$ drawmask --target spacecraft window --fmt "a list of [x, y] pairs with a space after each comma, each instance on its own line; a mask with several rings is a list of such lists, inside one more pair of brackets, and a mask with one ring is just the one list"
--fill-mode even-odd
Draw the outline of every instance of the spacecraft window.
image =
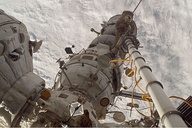
[[74, 60], [80, 59], [80, 58], [79, 54], [78, 56], [75, 56], [70, 59], [71, 61]]
[[91, 60], [93, 59], [93, 56], [82, 56], [82, 59], [86, 59]]
[[58, 97], [66, 99], [68, 96], [69, 95], [64, 94], [60, 94]]

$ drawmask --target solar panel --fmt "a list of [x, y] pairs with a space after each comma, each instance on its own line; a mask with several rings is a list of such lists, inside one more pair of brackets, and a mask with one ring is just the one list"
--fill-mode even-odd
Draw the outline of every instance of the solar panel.
[[[182, 115], [183, 120], [185, 121], [188, 127], [192, 127], [192, 109], [189, 105], [184, 102], [179, 106], [178, 107], [177, 109]], [[185, 100], [189, 103], [192, 104], [192, 96], [190, 96]]]

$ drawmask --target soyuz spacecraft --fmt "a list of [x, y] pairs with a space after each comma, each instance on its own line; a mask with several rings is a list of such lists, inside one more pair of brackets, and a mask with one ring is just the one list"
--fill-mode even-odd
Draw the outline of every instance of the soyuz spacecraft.
[[[98, 36], [93, 40], [87, 48], [82, 50], [78, 53], [74, 53], [70, 47], [64, 48], [69, 57], [69, 61], [58, 60], [60, 70], [56, 76], [53, 89], [46, 89], [44, 80], [37, 75], [33, 73], [33, 65], [32, 61], [33, 55], [40, 47], [42, 42], [30, 41], [30, 39], [25, 25], [13, 17], [8, 15], [2, 10], [0, 10], [0, 116], [4, 118], [5, 126], [14, 127], [24, 126], [24, 122], [28, 122], [29, 127], [115, 127], [158, 127], [159, 122], [168, 127], [186, 127], [191, 125], [192, 119], [191, 96], [177, 110], [163, 91], [163, 86], [153, 75], [150, 67], [146, 64], [144, 59], [138, 50], [140, 44], [137, 38], [137, 28], [133, 18], [133, 13], [129, 11], [125, 11], [121, 14], [116, 15], [110, 18], [107, 22], [103, 22], [101, 31], [97, 32], [93, 28], [91, 31], [96, 32]], [[156, 110], [152, 109], [150, 104], [150, 108], [151, 115], [138, 119], [128, 121], [124, 119], [123, 113], [117, 111], [114, 115], [115, 120], [122, 124], [108, 123], [100, 123], [99, 120], [106, 119], [107, 109], [114, 101], [116, 96], [124, 96], [133, 99], [139, 99], [148, 102], [149, 104], [154, 103]], [[135, 87], [139, 87], [138, 84], [142, 79], [146, 85], [146, 92], [140, 93], [132, 91], [122, 90], [121, 79], [124, 72], [129, 77], [134, 77], [137, 73], [140, 77], [135, 80]], [[125, 68], [122, 64], [126, 62], [131, 65], [135, 65], [135, 68], [132, 66]], [[135, 108], [137, 106], [132, 102], [130, 105]], [[186, 114], [185, 110], [189, 111]]]

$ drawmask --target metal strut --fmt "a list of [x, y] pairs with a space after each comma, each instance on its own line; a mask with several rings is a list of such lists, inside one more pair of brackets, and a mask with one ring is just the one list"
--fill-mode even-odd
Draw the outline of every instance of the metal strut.
[[132, 53], [131, 56], [133, 59], [137, 68], [138, 70], [139, 68], [139, 73], [142, 78], [142, 79], [147, 86], [146, 87], [147, 92], [149, 93], [152, 99], [161, 118], [162, 123], [167, 127], [187, 127], [185, 123], [178, 112], [175, 111], [177, 111], [163, 90], [162, 85], [160, 82], [158, 82], [152, 73], [151, 69], [149, 68], [141, 55], [135, 47], [135, 46], [131, 39], [127, 38], [124, 39], [126, 40], [122, 43], [126, 43], [128, 50], [129, 53]]
[[133, 11], [133, 13], [134, 13], [142, 1], [143, 0], [140, 0], [140, 1], [137, 5]]

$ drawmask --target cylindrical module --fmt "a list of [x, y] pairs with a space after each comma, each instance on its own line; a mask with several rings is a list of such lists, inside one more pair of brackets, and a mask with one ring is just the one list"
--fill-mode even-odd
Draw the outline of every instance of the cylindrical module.
[[45, 85], [45, 81], [41, 78], [32, 72], [33, 70], [32, 55], [32, 51], [33, 47], [30, 42], [28, 33], [25, 25], [13, 17], [8, 15], [2, 10], [0, 10], [0, 112], [1, 110], [0, 116], [5, 117], [7, 121], [10, 126], [18, 126], [19, 120], [32, 111], [33, 105], [32, 105], [39, 96], [38, 94], [44, 89]]
[[[109, 55], [111, 49], [114, 45], [115, 41], [114, 42], [115, 36], [111, 34], [102, 34], [92, 41], [88, 48], [77, 54], [72, 55], [68, 62], [67, 61], [65, 65], [63, 65], [62, 69], [59, 73], [58, 72], [59, 76], [56, 81], [54, 87], [55, 90], [59, 91], [65, 90], [69, 90], [72, 92], [76, 92], [80, 93], [85, 96], [87, 101], [92, 104], [95, 111], [98, 119], [105, 119], [105, 118], [107, 111], [107, 107], [114, 102], [115, 95], [111, 95], [119, 91], [121, 87], [121, 72], [120, 68], [122, 68], [123, 67], [115, 66], [112, 62], [110, 65], [109, 61], [113, 58]], [[114, 31], [115, 27], [108, 32]], [[104, 32], [108, 31], [107, 27], [103, 32]], [[110, 19], [109, 22], [113, 22]], [[88, 114], [91, 114], [90, 110]]]

